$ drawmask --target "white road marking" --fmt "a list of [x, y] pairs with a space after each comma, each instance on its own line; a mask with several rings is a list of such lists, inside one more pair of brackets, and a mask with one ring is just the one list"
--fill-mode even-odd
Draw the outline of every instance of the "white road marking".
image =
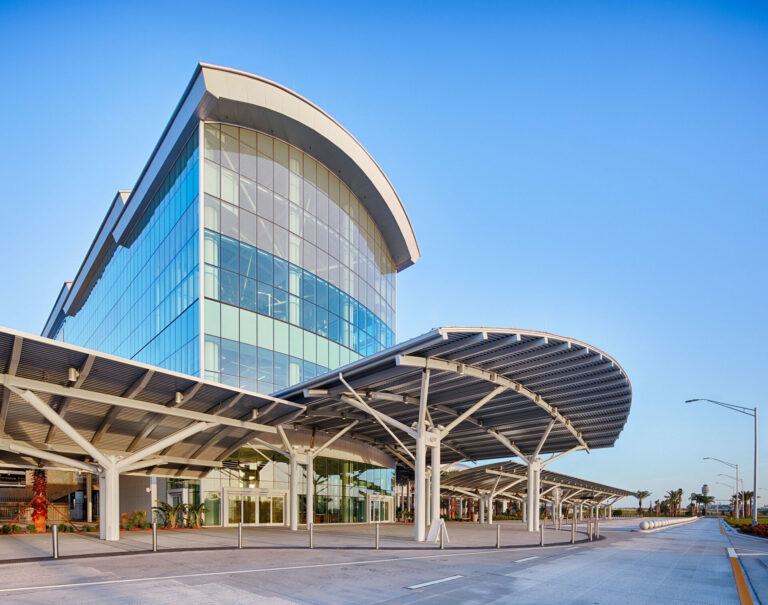
[[577, 545], [574, 545], [566, 547], [565, 546], [564, 550], [574, 549], [580, 547]]
[[432, 585], [449, 581], [465, 577], [461, 575], [455, 575], [448, 577], [444, 578], [410, 586], [406, 587], [409, 589], [416, 589], [421, 588]]
[[514, 561], [516, 563], [520, 563], [524, 562], [538, 558], [537, 556], [533, 556], [529, 557]]
[[[132, 583], [190, 578], [233, 575], [317, 568], [338, 567], [348, 565], [368, 565], [391, 562], [450, 557], [463, 557], [485, 555], [495, 555], [528, 549], [524, 547], [522, 548], [501, 550], [491, 549], [479, 552], [443, 553], [441, 554], [366, 560], [333, 563], [311, 564], [279, 567], [224, 571], [206, 572], [144, 577], [60, 584], [18, 587], [12, 588], [0, 588], [0, 594], [5, 593], [39, 590], [80, 587], [115, 584]], [[148, 553], [140, 556], [148, 556], [156, 558], [170, 553]]]
[[730, 547], [727, 547], [727, 550], [729, 558], [738, 558], [738, 556], [734, 548]]

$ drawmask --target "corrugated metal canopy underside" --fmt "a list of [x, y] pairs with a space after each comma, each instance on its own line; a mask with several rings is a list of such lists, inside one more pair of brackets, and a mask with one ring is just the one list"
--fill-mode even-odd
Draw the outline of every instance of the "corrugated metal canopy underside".
[[[503, 463], [494, 463], [444, 475], [441, 480], [441, 487], [443, 492], [460, 495], [466, 492], [481, 494], [504, 489], [504, 493], [523, 497], [527, 490], [527, 467], [523, 464], [512, 462]], [[542, 490], [546, 490], [550, 487], [556, 486], [562, 489], [564, 498], [572, 494], [577, 496], [575, 500], [599, 500], [613, 496], [634, 496], [633, 492], [571, 476], [544, 470], [541, 473]]]
[[[298, 408], [267, 396], [231, 388], [226, 386], [5, 328], [0, 328], [0, 375], [12, 377], [58, 388], [76, 386], [87, 398], [46, 393], [33, 387], [28, 388], [63, 417], [83, 437], [105, 454], [121, 456], [138, 451], [200, 419], [184, 415], [196, 412], [220, 418], [250, 421], [257, 410], [257, 423], [271, 426]], [[140, 472], [191, 477], [200, 476], [258, 433], [246, 427], [218, 425], [193, 435], [158, 453], [167, 458], [167, 463]], [[88, 458], [82, 449], [10, 388], [0, 384], [0, 439], [24, 444], [79, 460]], [[117, 396], [127, 400], [156, 404], [181, 415], [171, 416], [94, 401], [91, 395]], [[0, 450], [0, 465], [22, 465], [37, 464], [34, 458]], [[75, 386], [68, 378], [69, 368], [81, 369], [81, 377]], [[186, 394], [179, 403], [176, 393]]]
[[[413, 363], [434, 362], [428, 389], [428, 411], [435, 426], [446, 425], [490, 392], [501, 382], [512, 381], [522, 389], [510, 388], [500, 393], [450, 432], [443, 440], [442, 460], [448, 462], [464, 459], [479, 460], [510, 457], [510, 450], [490, 433], [494, 430], [510, 441], [527, 456], [533, 453], [553, 418], [544, 404], [552, 405], [568, 423], [556, 422], [542, 448], [541, 453], [563, 452], [584, 443], [591, 449], [613, 446], [625, 424], [630, 410], [632, 390], [627, 375], [614, 359], [597, 349], [579, 341], [546, 333], [513, 329], [448, 327], [441, 328], [325, 375], [278, 392], [275, 396], [306, 405], [306, 410], [293, 421], [306, 427], [334, 431], [356, 419], [360, 421], [349, 433], [356, 438], [381, 445], [394, 443], [387, 431], [367, 413], [340, 399], [351, 394], [340, 378], [340, 373], [368, 406], [410, 427], [417, 421], [423, 368]], [[416, 440], [394, 427], [394, 432], [411, 451]]]

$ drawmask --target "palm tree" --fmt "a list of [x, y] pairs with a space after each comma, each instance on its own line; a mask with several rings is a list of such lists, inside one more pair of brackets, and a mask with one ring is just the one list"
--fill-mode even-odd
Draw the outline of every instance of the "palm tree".
[[689, 499], [691, 503], [691, 511], [692, 515], [698, 514], [698, 505], [700, 501], [699, 498], [700, 494], [695, 493], [691, 493]]
[[683, 488], [679, 488], [676, 490], [677, 500], [677, 512], [678, 516], [680, 515], [682, 508], [682, 499], [684, 491]]
[[669, 504], [670, 510], [670, 515], [675, 517], [675, 510], [677, 502], [677, 490], [669, 490], [666, 495], [665, 502]]
[[714, 502], [715, 498], [712, 496], [705, 495], [701, 495], [701, 502], [704, 506], [704, 514], [706, 517], [707, 509], [707, 505], [713, 502]]
[[749, 491], [744, 491], [741, 493], [742, 499], [742, 503], [744, 504], [745, 508], [744, 516], [748, 518], [752, 516], [752, 499], [755, 492]]
[[638, 490], [635, 495], [638, 500], [639, 504], [639, 509], [641, 516], [642, 514], [642, 502], [643, 500], [651, 495], [651, 492], [644, 490]]
[[195, 528], [200, 529], [203, 518], [203, 516], [207, 511], [204, 503], [188, 505], [187, 510], [187, 523], [190, 525], [194, 525]]
[[187, 505], [181, 502], [174, 505], [168, 503], [157, 499], [157, 505], [152, 508], [156, 516], [162, 522], [164, 526], [172, 529], [177, 527], [179, 521], [183, 522], [187, 511]]

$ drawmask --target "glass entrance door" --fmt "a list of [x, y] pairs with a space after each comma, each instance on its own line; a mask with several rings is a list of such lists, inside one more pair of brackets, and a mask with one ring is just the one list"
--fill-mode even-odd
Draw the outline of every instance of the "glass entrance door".
[[369, 502], [368, 519], [368, 523], [386, 522], [390, 521], [390, 513], [393, 499], [390, 497], [371, 497]]
[[280, 525], [284, 524], [285, 495], [276, 495], [260, 493], [255, 491], [235, 491], [225, 490], [225, 500], [227, 504], [227, 509], [226, 525], [235, 525], [241, 522], [245, 525]]
[[236, 493], [228, 493], [228, 524], [236, 524], [241, 522], [245, 525], [251, 525], [256, 524], [256, 502], [254, 496]]

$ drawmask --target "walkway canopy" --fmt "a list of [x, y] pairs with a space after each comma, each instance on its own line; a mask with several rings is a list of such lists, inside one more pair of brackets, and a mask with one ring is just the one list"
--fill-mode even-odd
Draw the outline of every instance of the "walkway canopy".
[[[353, 419], [361, 421], [348, 433], [358, 439], [379, 444], [401, 455], [413, 448], [421, 398], [425, 401], [426, 424], [441, 428], [443, 461], [477, 460], [560, 452], [613, 446], [627, 420], [631, 402], [631, 387], [628, 377], [615, 360], [603, 352], [580, 341], [545, 333], [510, 329], [449, 327], [441, 328], [330, 373], [274, 394], [307, 407], [293, 422], [320, 430], [333, 430]], [[402, 442], [399, 446], [391, 432]]]
[[123, 470], [151, 469], [154, 474], [196, 477], [206, 473], [257, 433], [276, 433], [275, 425], [285, 414], [303, 409], [301, 405], [246, 391], [21, 332], [0, 327], [0, 463], [14, 466], [37, 466], [38, 459], [55, 466], [98, 472], [97, 466], [119, 458]]
[[[294, 424], [321, 431], [345, 430], [351, 437], [379, 445], [415, 469], [415, 540], [427, 540], [427, 526], [432, 518], [429, 536], [436, 536], [440, 513], [441, 461], [477, 460], [518, 456], [527, 467], [526, 503], [530, 511], [539, 509], [541, 473], [546, 465], [574, 451], [613, 446], [626, 422], [631, 405], [631, 387], [628, 377], [615, 360], [603, 352], [580, 341], [541, 332], [493, 328], [443, 327], [330, 373], [275, 394], [306, 407], [295, 415]], [[429, 447], [431, 459], [431, 494], [426, 489], [426, 451]], [[528, 531], [538, 531], [539, 515], [528, 515]], [[545, 461], [538, 456], [548, 453], [554, 454]]]
[[119, 530], [119, 475], [125, 473], [140, 472], [190, 477], [202, 476], [259, 433], [274, 433], [285, 414], [301, 409], [301, 405], [228, 387], [208, 381], [0, 327], [0, 466], [36, 468], [41, 462], [44, 466], [79, 470], [98, 474], [100, 486], [100, 526], [103, 539], [116, 540]]
[[[441, 485], [443, 493], [478, 498], [509, 498], [522, 502], [526, 495], [526, 483], [528, 469], [526, 465], [512, 462], [490, 464], [443, 475]], [[634, 496], [633, 492], [571, 476], [549, 471], [541, 471], [541, 500], [553, 500], [556, 492], [561, 503], [584, 504], [596, 506], [610, 499], [617, 500], [624, 497]]]

